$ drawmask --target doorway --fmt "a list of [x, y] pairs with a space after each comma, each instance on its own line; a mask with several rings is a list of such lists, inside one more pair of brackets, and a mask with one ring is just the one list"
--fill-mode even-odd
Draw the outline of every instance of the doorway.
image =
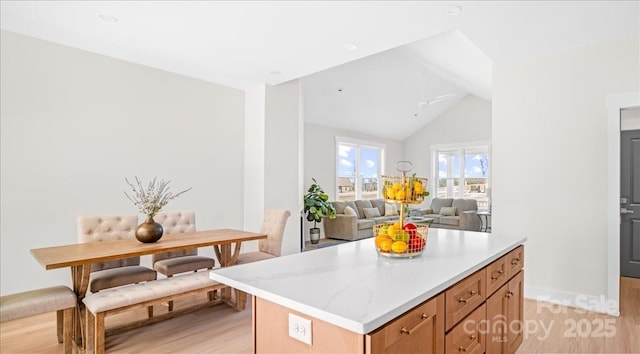
[[620, 312], [619, 302], [620, 298], [620, 199], [620, 163], [621, 113], [623, 109], [636, 107], [640, 107], [640, 91], [609, 94], [606, 101], [608, 122], [608, 149], [607, 153], [608, 159], [607, 216], [607, 254], [608, 258], [607, 265], [607, 305], [605, 310], [609, 315], [619, 316]]
[[621, 109], [620, 163], [620, 276], [640, 279], [640, 127], [640, 108]]

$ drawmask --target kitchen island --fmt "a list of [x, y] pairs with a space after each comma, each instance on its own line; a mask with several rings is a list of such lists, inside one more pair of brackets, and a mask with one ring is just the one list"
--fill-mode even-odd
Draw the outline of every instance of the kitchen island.
[[[430, 229], [424, 254], [410, 259], [389, 258], [378, 255], [372, 238], [308, 252], [211, 271], [211, 279], [253, 295], [254, 352], [392, 352], [396, 345], [402, 344], [402, 350], [426, 343], [434, 352], [444, 352], [445, 339], [454, 343], [446, 347], [448, 352], [462, 348], [470, 352], [475, 348], [489, 352], [485, 334], [490, 335], [501, 348], [500, 352], [509, 352], [507, 333], [485, 333], [479, 329], [469, 335], [471, 326], [459, 329], [464, 321], [484, 319], [493, 315], [485, 310], [490, 298], [500, 295], [499, 304], [495, 301], [495, 308], [509, 309], [501, 294], [506, 298], [521, 299], [523, 280], [510, 286], [511, 280], [523, 279], [524, 250], [521, 245], [526, 241], [526, 237], [440, 229]], [[517, 306], [512, 306], [516, 316]]]

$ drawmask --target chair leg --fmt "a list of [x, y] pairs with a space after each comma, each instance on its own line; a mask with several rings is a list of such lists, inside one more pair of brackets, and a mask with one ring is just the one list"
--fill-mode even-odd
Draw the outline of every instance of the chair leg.
[[[168, 301], [168, 311], [171, 312], [172, 312], [174, 307], [174, 303], [173, 300], [169, 300], [171, 301]], [[173, 276], [174, 275], [168, 275], [167, 278], [169, 278]]]
[[[217, 296], [217, 290], [213, 290], [213, 291], [208, 292], [208, 295], [209, 301], [214, 301]], [[214, 268], [207, 268], [207, 271], [209, 271], [213, 269]]]
[[73, 330], [73, 324], [74, 308], [70, 308], [63, 311], [63, 331], [64, 341], [63, 339], [64, 347], [64, 354], [71, 354], [73, 346], [72, 334]]
[[105, 354], [105, 315], [103, 312], [95, 314], [95, 322], [94, 345], [94, 354]]
[[64, 311], [59, 309], [56, 313], [57, 336], [58, 342], [58, 343], [62, 343], [64, 342], [63, 329], [64, 315]]
[[82, 319], [86, 321], [85, 327], [86, 329], [85, 337], [84, 339], [85, 341], [84, 345], [85, 347], [86, 353], [95, 353], [95, 341], [94, 339], [96, 334], [95, 325], [96, 318], [92, 312], [86, 309], [86, 319]]

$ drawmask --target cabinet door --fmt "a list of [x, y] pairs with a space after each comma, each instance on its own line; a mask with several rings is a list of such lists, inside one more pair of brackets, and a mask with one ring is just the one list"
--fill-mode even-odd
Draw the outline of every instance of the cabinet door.
[[508, 282], [508, 310], [507, 308], [508, 327], [509, 331], [507, 337], [507, 353], [515, 353], [523, 341], [523, 320], [524, 300], [523, 295], [524, 273], [523, 269]]
[[445, 326], [447, 331], [453, 327], [457, 323], [464, 318], [486, 300], [485, 291], [486, 269], [482, 269], [464, 279], [445, 291], [446, 304], [445, 319]]
[[487, 266], [486, 271], [486, 286], [487, 288], [486, 295], [489, 296], [498, 289], [505, 284], [506, 284], [509, 279], [509, 267], [510, 269], [509, 260], [510, 260], [509, 253]]
[[426, 354], [439, 354], [444, 352], [444, 295], [442, 294], [416, 307], [380, 329], [366, 336], [366, 353], [373, 354], [383, 353], [388, 354], [403, 354], [407, 353]]
[[521, 270], [523, 269], [524, 265], [524, 246], [521, 245], [507, 254], [507, 264], [509, 268], [509, 276], [510, 278], [517, 274]]
[[487, 343], [486, 354], [497, 354], [506, 353], [507, 345], [507, 340], [508, 320], [507, 316], [509, 299], [508, 294], [508, 284], [505, 284], [490, 297], [488, 298], [486, 303], [487, 307]]
[[484, 328], [484, 321], [486, 314], [486, 303], [475, 310], [468, 316], [455, 326], [446, 336], [445, 354], [461, 353], [460, 352], [475, 354], [481, 354], [485, 352], [486, 346], [486, 332]]

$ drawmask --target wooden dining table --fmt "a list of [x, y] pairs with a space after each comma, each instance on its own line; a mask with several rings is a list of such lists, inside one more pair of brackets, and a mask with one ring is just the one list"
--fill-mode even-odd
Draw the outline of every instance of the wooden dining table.
[[[30, 254], [47, 270], [65, 268], [70, 267], [73, 289], [78, 298], [78, 306], [75, 312], [74, 321], [75, 325], [74, 338], [78, 345], [82, 345], [83, 341], [84, 307], [82, 300], [87, 292], [91, 268], [91, 264], [100, 262], [181, 250], [205, 247], [212, 247], [221, 266], [226, 267], [236, 263], [240, 252], [242, 242], [256, 240], [265, 239], [268, 235], [232, 229], [217, 229], [193, 232], [165, 235], [158, 241], [154, 243], [142, 243], [133, 238], [99, 242], [73, 244], [60, 246], [32, 249]], [[236, 292], [236, 303], [227, 302], [232, 306], [240, 310], [244, 308], [246, 297]], [[225, 296], [230, 299], [230, 291], [226, 290]]]

